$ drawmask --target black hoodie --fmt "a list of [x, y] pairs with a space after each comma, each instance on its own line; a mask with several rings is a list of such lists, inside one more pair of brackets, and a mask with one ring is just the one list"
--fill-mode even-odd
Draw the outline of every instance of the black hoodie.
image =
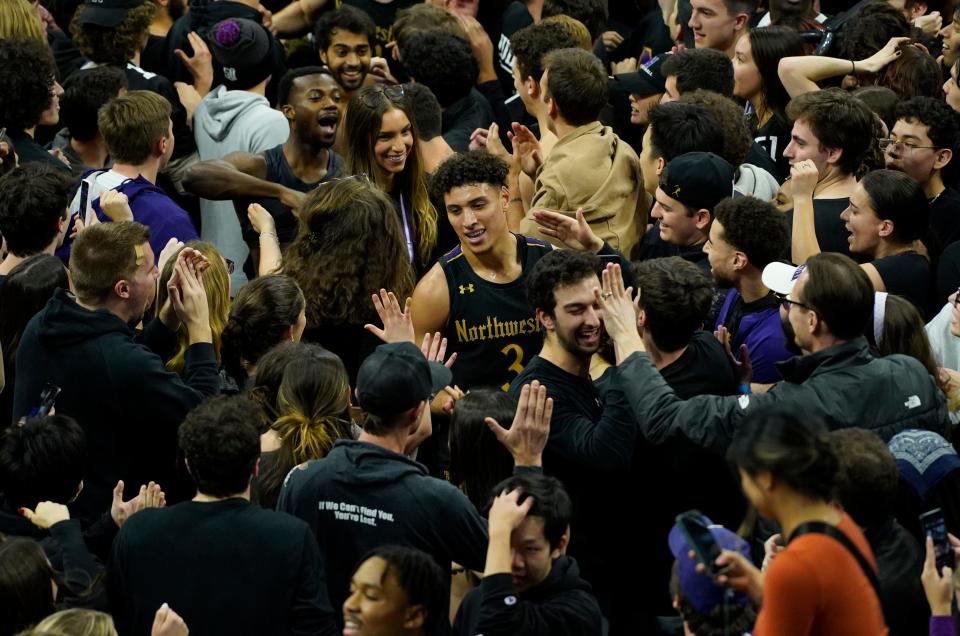
[[599, 636], [602, 632], [602, 614], [589, 584], [581, 578], [576, 560], [562, 555], [555, 561], [546, 579], [531, 589], [518, 593], [509, 573], [485, 576], [479, 587], [471, 591], [461, 603], [454, 625], [453, 634], [461, 636], [508, 636]]
[[339, 609], [348, 596], [349, 582], [360, 558], [371, 549], [382, 545], [397, 544], [417, 548], [429, 554], [449, 573], [451, 561], [475, 570], [483, 570], [487, 541], [486, 523], [465, 495], [449, 483], [429, 476], [426, 467], [404, 456], [370, 443], [350, 440], [338, 440], [325, 459], [309, 461], [305, 468], [292, 470], [286, 478], [276, 509], [300, 517], [311, 526], [319, 542], [331, 605]]
[[83, 491], [71, 506], [72, 515], [92, 520], [110, 508], [113, 487], [123, 478], [128, 493], [151, 480], [158, 481], [173, 500], [178, 426], [190, 410], [206, 398], [216, 395], [219, 389], [218, 367], [211, 343], [195, 344], [187, 348], [183, 378], [166, 370], [161, 357], [172, 354], [177, 338], [158, 320], [154, 320], [138, 336], [116, 315], [104, 309], [91, 311], [79, 306], [68, 292], [58, 288], [46, 306], [27, 324], [16, 357], [17, 378], [13, 412], [15, 421], [39, 404], [39, 396], [47, 382], [63, 389], [56, 401], [57, 413], [74, 417], [87, 435], [88, 455]]

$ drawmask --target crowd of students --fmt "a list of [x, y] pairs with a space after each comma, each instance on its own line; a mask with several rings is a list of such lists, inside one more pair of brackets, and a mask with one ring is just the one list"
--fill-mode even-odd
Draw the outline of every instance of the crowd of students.
[[959, 590], [953, 576], [960, 545], [960, 158], [960, 6], [929, 1], [633, 0], [3, 0], [0, 17], [0, 636], [245, 634], [444, 635], [942, 635], [956, 633]]

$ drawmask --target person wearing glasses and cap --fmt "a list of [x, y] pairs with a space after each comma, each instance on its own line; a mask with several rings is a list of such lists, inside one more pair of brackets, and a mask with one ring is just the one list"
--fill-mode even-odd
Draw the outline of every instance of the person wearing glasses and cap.
[[867, 274], [847, 256], [823, 252], [798, 268], [784, 263], [770, 263], [764, 268], [762, 283], [781, 297], [780, 315], [785, 337], [805, 353], [777, 365], [784, 380], [764, 394], [717, 397], [700, 395], [682, 401], [665, 382], [644, 351], [642, 340], [637, 332], [635, 310], [624, 288], [619, 267], [611, 264], [603, 274], [602, 292], [597, 291], [606, 330], [615, 344], [619, 375], [629, 379], [621, 384], [640, 426], [640, 433], [654, 446], [678, 435], [704, 447], [722, 451], [728, 446], [745, 416], [762, 405], [778, 404], [823, 420], [830, 429], [863, 426], [888, 441], [895, 433], [912, 427], [942, 432], [949, 421], [946, 399], [924, 366], [914, 358], [900, 355], [874, 357], [863, 334], [873, 325], [874, 291]]
[[[307, 462], [287, 475], [276, 508], [305, 520], [320, 540], [321, 555], [331, 604], [339, 608], [348, 597], [351, 574], [363, 555], [379, 545], [398, 544], [424, 550], [440, 565], [455, 562], [476, 571], [482, 571], [488, 538], [486, 523], [469, 499], [450, 483], [429, 476], [426, 468], [408, 457], [432, 429], [429, 401], [451, 383], [452, 373], [440, 363], [430, 361], [412, 341], [413, 329], [408, 322], [409, 340], [380, 345], [360, 366], [354, 394], [364, 412], [363, 431], [357, 440], [338, 440], [324, 459]], [[542, 417], [546, 399], [546, 390], [536, 385], [525, 393], [533, 396]], [[517, 465], [539, 466], [539, 452], [536, 457], [515, 456]], [[528, 399], [522, 399], [517, 413], [525, 415]], [[393, 339], [389, 324], [382, 337]], [[525, 428], [515, 420], [511, 431]], [[498, 427], [501, 441], [509, 434]], [[399, 304], [394, 304], [393, 313], [400, 314]]]

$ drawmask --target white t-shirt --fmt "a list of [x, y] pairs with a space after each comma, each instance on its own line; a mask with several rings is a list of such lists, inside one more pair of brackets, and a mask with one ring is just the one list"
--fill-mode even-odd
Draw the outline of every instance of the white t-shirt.
[[[93, 173], [84, 179], [69, 207], [70, 215], [81, 213], [85, 225], [89, 225], [94, 214], [92, 204], [103, 192], [117, 188], [130, 178], [111, 170]], [[87, 200], [84, 210], [80, 210], [84, 182], [88, 184]]]

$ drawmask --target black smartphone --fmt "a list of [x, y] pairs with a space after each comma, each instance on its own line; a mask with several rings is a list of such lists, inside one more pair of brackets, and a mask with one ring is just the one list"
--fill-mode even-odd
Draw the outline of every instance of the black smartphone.
[[706, 572], [712, 579], [727, 572], [729, 568], [717, 566], [716, 561], [721, 554], [722, 550], [707, 526], [703, 521], [703, 515], [698, 511], [692, 510], [681, 514], [676, 517], [676, 522], [688, 545], [693, 549], [698, 562], [702, 563], [706, 569]]
[[941, 508], [935, 508], [919, 516], [925, 536], [930, 536], [933, 540], [936, 558], [936, 564], [938, 571], [945, 567], [955, 568], [955, 555], [949, 540], [944, 518]]
[[86, 222], [87, 211], [89, 202], [89, 184], [86, 180], [82, 180], [80, 184], [80, 199], [77, 214], [80, 219]]
[[53, 408], [57, 398], [61, 391], [61, 388], [48, 382], [41, 391], [40, 400], [40, 406], [33, 409], [29, 412], [28, 416], [33, 417], [37, 416], [44, 417], [48, 415]]

